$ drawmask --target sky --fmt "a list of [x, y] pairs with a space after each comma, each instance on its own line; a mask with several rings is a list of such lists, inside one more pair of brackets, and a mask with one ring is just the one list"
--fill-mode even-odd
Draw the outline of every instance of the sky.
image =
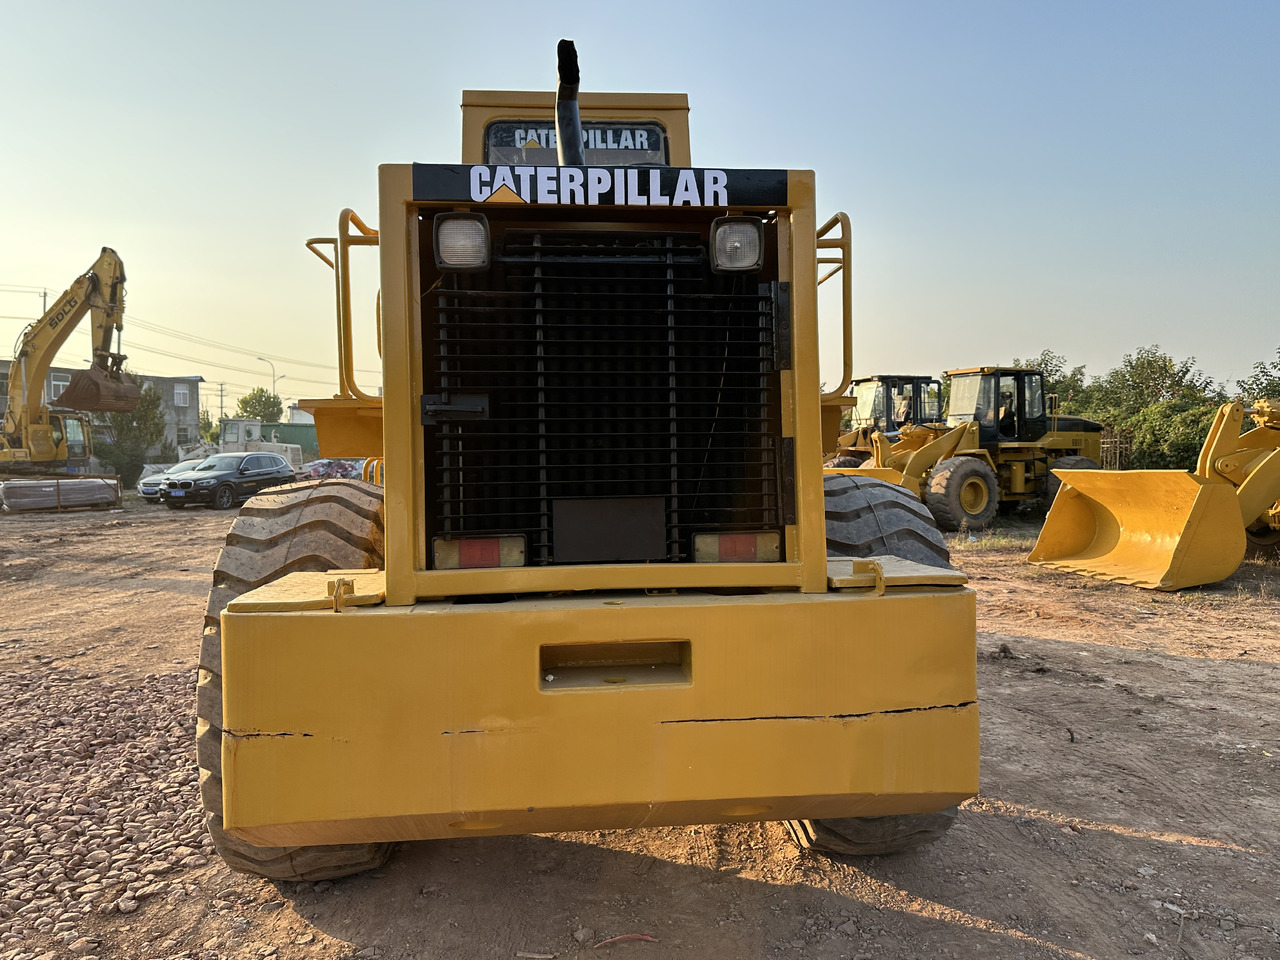
[[[202, 404], [219, 414], [219, 382], [228, 414], [238, 395], [273, 382], [284, 399], [332, 395], [336, 357], [332, 273], [302, 246], [307, 237], [333, 235], [339, 210], [347, 205], [376, 223], [376, 169], [382, 162], [459, 162], [462, 89], [552, 89], [557, 39], [576, 40], [584, 90], [688, 93], [695, 166], [810, 169], [817, 173], [819, 221], [842, 209], [854, 223], [854, 374], [932, 372], [1054, 352], [1099, 376], [1141, 345], [1157, 344], [1230, 387], [1280, 348], [1280, 5], [1271, 0], [1018, 2], [933, 0], [819, 3], [649, 3], [230, 2], [0, 3], [0, 353], [41, 313], [41, 287], [55, 298], [109, 245], [119, 252], [129, 274], [124, 349], [141, 374], [205, 377]], [[376, 255], [356, 251], [356, 364], [366, 390], [380, 383], [373, 327]], [[829, 385], [839, 377], [841, 349], [836, 304], [823, 303], [821, 373]], [[89, 358], [88, 331], [78, 331], [58, 358], [74, 368]]]

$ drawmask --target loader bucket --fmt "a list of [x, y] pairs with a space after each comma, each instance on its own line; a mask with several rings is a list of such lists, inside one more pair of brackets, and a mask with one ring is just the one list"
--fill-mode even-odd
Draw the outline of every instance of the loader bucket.
[[1168, 470], [1107, 471], [1101, 470], [1055, 470], [1063, 482], [1028, 561], [1044, 566], [1152, 589], [1172, 590], [1219, 581], [1231, 575], [1245, 558], [1246, 540], [1235, 488], [1230, 483], [1211, 483], [1191, 473]]
[[56, 406], [78, 410], [108, 412], [129, 412], [136, 408], [140, 397], [140, 388], [127, 379], [113, 378], [99, 366], [93, 365], [88, 370], [73, 372], [70, 382], [57, 399]]

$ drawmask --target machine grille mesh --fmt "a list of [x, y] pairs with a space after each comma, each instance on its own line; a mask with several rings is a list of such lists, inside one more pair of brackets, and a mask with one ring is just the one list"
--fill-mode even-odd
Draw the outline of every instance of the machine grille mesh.
[[[554, 563], [553, 505], [558, 499], [661, 498], [665, 505], [666, 561], [690, 560], [693, 532], [780, 528], [778, 383], [774, 365], [774, 300], [757, 278], [712, 273], [704, 242], [695, 234], [508, 230], [494, 242], [494, 265], [484, 273], [447, 275], [423, 296], [425, 382], [436, 412], [424, 413], [429, 536], [524, 533], [529, 564]], [[483, 415], [467, 414], [479, 399], [488, 409]]]

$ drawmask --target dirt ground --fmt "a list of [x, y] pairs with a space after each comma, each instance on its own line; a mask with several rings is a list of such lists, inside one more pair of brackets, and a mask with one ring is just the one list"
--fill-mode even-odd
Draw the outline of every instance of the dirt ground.
[[[964, 806], [958, 824], [940, 842], [907, 854], [842, 862], [796, 852], [775, 823], [404, 843], [381, 872], [328, 884], [275, 884], [231, 873], [217, 860], [168, 874], [168, 887], [126, 916], [104, 908], [85, 917], [71, 939], [10, 923], [22, 936], [0, 943], [0, 958], [349, 958], [476, 960], [483, 958], [924, 958], [1280, 958], [1280, 564], [1249, 561], [1226, 583], [1169, 596], [1087, 580], [1025, 565], [1035, 526], [1013, 523], [984, 538], [959, 537], [952, 552], [978, 592], [982, 794]], [[122, 514], [0, 517], [0, 679], [56, 671], [110, 691], [159, 675], [183, 674], [193, 691], [201, 618], [211, 568], [230, 517], [210, 511], [174, 512], [132, 500]]]

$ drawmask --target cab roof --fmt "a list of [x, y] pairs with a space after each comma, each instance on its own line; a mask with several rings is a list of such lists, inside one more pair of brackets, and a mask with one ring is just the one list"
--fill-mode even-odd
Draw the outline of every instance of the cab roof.
[[979, 373], [983, 375], [1001, 373], [1012, 373], [1025, 372], [1040, 373], [1041, 371], [1035, 368], [1007, 366], [984, 366], [982, 367], [966, 368], [944, 371], [945, 376], [950, 377], [958, 375]]

